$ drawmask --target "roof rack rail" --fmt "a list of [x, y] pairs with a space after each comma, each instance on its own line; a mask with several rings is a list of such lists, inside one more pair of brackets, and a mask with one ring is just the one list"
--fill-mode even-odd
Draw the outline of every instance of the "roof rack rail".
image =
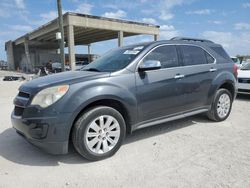
[[180, 40], [189, 41], [204, 42], [215, 43], [211, 41], [210, 40], [202, 39], [195, 38], [181, 37], [175, 37], [170, 39], [171, 40]]

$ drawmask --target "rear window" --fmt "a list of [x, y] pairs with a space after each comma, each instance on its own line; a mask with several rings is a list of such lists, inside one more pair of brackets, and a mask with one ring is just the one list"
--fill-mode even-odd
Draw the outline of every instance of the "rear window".
[[182, 45], [184, 46], [180, 46], [183, 56], [183, 62], [184, 66], [194, 65], [205, 64], [207, 63], [207, 59], [205, 51], [201, 48], [196, 46], [188, 46]]
[[222, 47], [211, 47], [211, 49], [215, 51], [217, 54], [226, 59], [231, 60], [229, 56], [226, 52]]

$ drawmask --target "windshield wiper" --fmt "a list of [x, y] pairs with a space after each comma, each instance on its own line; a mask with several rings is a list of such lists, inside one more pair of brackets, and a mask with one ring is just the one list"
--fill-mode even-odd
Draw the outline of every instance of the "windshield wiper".
[[89, 68], [87, 69], [83, 69], [83, 71], [88, 71], [99, 72], [101, 71], [95, 68]]

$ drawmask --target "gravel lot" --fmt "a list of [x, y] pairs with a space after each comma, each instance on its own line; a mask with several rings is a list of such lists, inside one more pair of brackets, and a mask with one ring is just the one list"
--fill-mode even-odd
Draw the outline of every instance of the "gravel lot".
[[124, 144], [114, 157], [98, 162], [89, 162], [80, 157], [72, 148], [68, 155], [55, 156], [47, 154], [41, 151], [28, 143], [11, 128], [10, 115], [13, 108], [12, 101], [16, 94], [18, 88], [22, 82], [17, 81], [11, 82], [3, 82], [0, 76], [0, 170], [0, 187], [110, 187], [224, 187], [240, 187], [238, 188], [250, 187], [250, 96], [239, 96], [234, 103], [232, 113], [226, 121], [219, 123], [213, 123], [200, 115], [136, 131], [127, 137]]

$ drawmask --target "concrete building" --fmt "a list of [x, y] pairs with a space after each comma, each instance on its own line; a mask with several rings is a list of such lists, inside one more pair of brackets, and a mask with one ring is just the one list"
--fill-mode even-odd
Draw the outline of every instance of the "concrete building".
[[[122, 46], [124, 37], [139, 35], [153, 35], [152, 40], [157, 40], [159, 36], [159, 26], [158, 26], [136, 22], [107, 18], [82, 14], [70, 13], [68, 12], [63, 15], [63, 19], [65, 32], [65, 47], [68, 47], [68, 59], [71, 67], [74, 71], [75, 65], [75, 45], [84, 45], [88, 46], [88, 53], [92, 52], [90, 48], [92, 43], [118, 38], [118, 46]], [[5, 47], [9, 69], [14, 70], [18, 69], [33, 70], [35, 66], [42, 65], [50, 60], [60, 62], [57, 50], [59, 48], [59, 44], [56, 38], [56, 33], [59, 31], [57, 18], [54, 20], [23, 36], [13, 41], [6, 42]]]

